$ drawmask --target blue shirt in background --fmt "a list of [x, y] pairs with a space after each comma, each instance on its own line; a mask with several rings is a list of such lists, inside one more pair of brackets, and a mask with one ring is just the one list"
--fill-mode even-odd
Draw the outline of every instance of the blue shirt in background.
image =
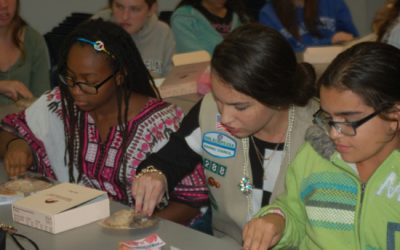
[[355, 37], [359, 36], [359, 33], [353, 23], [351, 14], [346, 4], [343, 0], [319, 0], [319, 19], [320, 23], [318, 26], [321, 37], [312, 36], [305, 27], [304, 18], [304, 7], [296, 7], [296, 15], [300, 33], [301, 39], [298, 40], [286, 30], [279, 19], [272, 4], [273, 3], [268, 3], [261, 9], [259, 17], [259, 22], [276, 30], [283, 34], [296, 52], [304, 51], [305, 47], [327, 45], [331, 45], [331, 39], [335, 33], [340, 32], [340, 31], [350, 33]]

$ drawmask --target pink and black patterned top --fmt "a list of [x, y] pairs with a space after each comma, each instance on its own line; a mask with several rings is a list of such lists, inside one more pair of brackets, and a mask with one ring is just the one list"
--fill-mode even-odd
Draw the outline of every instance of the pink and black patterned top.
[[[123, 152], [121, 145], [122, 137], [119, 126], [111, 127], [107, 138], [102, 141], [93, 118], [88, 113], [84, 113], [84, 131], [82, 141], [83, 170], [82, 183], [87, 186], [106, 191], [112, 199], [132, 206], [131, 186], [138, 164], [150, 154], [157, 151], [166, 144], [171, 134], [177, 130], [183, 117], [183, 112], [177, 106], [155, 99], [150, 99], [141, 112], [129, 121], [127, 126], [128, 138], [127, 150]], [[68, 171], [65, 162], [65, 138], [62, 117], [60, 89], [56, 88], [46, 93], [25, 111], [7, 116], [2, 120], [1, 127], [25, 139], [30, 145], [34, 154], [35, 163], [31, 170], [61, 181], [68, 181]], [[172, 194], [173, 200], [180, 200], [185, 203], [192, 202], [199, 204], [207, 204], [208, 193], [203, 170], [200, 164], [191, 175], [185, 177]], [[125, 170], [121, 165], [121, 158], [125, 154], [126, 165]]]

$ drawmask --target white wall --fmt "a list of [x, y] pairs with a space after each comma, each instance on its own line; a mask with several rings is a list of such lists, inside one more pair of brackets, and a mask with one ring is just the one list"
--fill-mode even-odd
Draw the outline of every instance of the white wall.
[[376, 11], [382, 7], [385, 1], [386, 0], [346, 0], [346, 2], [350, 9], [352, 13], [353, 20], [361, 35], [364, 35], [369, 33], [372, 31], [371, 28], [372, 21], [375, 15]]
[[107, 0], [21, 0], [21, 14], [24, 19], [32, 26], [41, 33], [43, 34], [49, 31], [54, 27], [58, 25], [64, 18], [68, 16], [73, 12], [78, 12], [93, 13], [107, 5]]
[[176, 6], [180, 1], [181, 0], [158, 0], [159, 10], [159, 11], [166, 10], [174, 10]]

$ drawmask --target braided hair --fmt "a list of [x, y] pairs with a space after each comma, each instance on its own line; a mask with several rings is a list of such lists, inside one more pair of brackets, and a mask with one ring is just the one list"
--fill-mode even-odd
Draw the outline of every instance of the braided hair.
[[[122, 146], [124, 152], [127, 146], [127, 130], [129, 101], [132, 93], [137, 93], [143, 95], [160, 99], [160, 96], [152, 78], [143, 61], [138, 50], [130, 36], [124, 29], [113, 23], [99, 19], [91, 19], [76, 27], [67, 37], [61, 49], [58, 66], [58, 70], [60, 74], [65, 74], [68, 68], [67, 63], [68, 54], [73, 45], [81, 43], [84, 46], [93, 46], [77, 39], [81, 38], [92, 41], [102, 41], [108, 52], [107, 59], [112, 70], [118, 75], [122, 75], [122, 82], [116, 88], [118, 112], [118, 124], [120, 128], [123, 140]], [[66, 146], [65, 159], [69, 172], [69, 182], [76, 182], [73, 172], [73, 166], [75, 162], [78, 169], [78, 182], [81, 180], [83, 169], [82, 141], [84, 129], [84, 113], [74, 105], [74, 101], [67, 87], [63, 84], [59, 84], [61, 92], [62, 102], [62, 114], [64, 122], [65, 144]], [[125, 157], [121, 157], [119, 164], [125, 164]]]

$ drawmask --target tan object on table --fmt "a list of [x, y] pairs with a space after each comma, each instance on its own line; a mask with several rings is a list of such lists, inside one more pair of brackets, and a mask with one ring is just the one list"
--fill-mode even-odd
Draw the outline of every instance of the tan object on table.
[[210, 63], [210, 55], [205, 51], [194, 51], [196, 52], [183, 53], [174, 55], [173, 58], [174, 67], [162, 82], [159, 88], [160, 93], [162, 98], [192, 94], [197, 93], [197, 82], [200, 77], [206, 70]]
[[135, 213], [134, 209], [123, 209], [114, 213], [109, 217], [100, 222], [100, 225], [107, 228], [116, 229], [142, 229], [151, 227], [157, 225], [158, 221], [155, 217], [150, 217]]

